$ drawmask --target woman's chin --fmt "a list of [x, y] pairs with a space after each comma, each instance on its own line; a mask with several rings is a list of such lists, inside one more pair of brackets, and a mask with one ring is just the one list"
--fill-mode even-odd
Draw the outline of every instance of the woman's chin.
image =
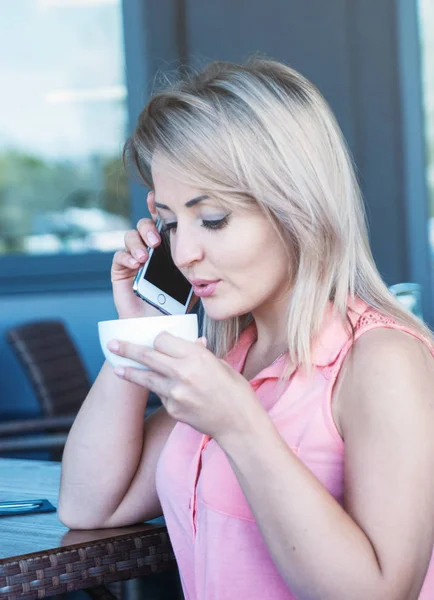
[[216, 321], [223, 321], [246, 314], [246, 311], [236, 311], [232, 308], [221, 306], [213, 306], [211, 302], [207, 303], [202, 300], [202, 304], [204, 311], [208, 317]]

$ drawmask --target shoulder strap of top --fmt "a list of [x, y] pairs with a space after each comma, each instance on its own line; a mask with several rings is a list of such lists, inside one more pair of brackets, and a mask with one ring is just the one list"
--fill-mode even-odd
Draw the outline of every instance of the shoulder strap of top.
[[365, 333], [374, 329], [383, 328], [393, 329], [402, 331], [422, 341], [430, 350], [434, 357], [434, 348], [429, 340], [418, 332], [407, 326], [399, 324], [392, 318], [384, 315], [372, 308], [368, 308], [358, 319], [354, 326], [354, 335], [343, 345], [334, 362], [324, 367], [323, 372], [328, 379], [335, 380], [337, 377], [344, 361], [353, 344]]

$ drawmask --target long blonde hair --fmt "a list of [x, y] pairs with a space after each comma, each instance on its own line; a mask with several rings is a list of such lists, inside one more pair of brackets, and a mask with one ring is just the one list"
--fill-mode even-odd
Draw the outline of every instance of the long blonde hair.
[[[297, 365], [311, 365], [311, 344], [319, 332], [327, 309], [332, 306], [345, 322], [347, 318], [349, 298], [359, 297], [380, 312], [415, 330], [434, 343], [434, 339], [428, 328], [400, 304], [390, 292], [377, 271], [369, 246], [363, 201], [343, 135], [327, 103], [313, 84], [288, 66], [272, 60], [254, 57], [242, 65], [220, 62], [209, 63], [202, 71], [183, 76], [153, 95], [140, 115], [136, 129], [124, 147], [124, 159], [131, 159], [146, 184], [152, 189], [151, 161], [157, 152], [176, 178], [230, 205], [259, 208], [270, 221], [288, 250], [288, 275], [292, 291], [288, 300], [288, 345], [290, 362]], [[219, 357], [225, 357], [237, 341], [240, 334], [253, 319], [251, 313], [219, 321], [204, 316], [204, 334], [208, 340], [208, 346]]]

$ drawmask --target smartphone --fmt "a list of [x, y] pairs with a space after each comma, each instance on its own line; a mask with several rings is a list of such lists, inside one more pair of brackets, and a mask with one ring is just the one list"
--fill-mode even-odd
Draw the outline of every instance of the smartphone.
[[[186, 314], [193, 292], [193, 287], [176, 266], [172, 260], [169, 243], [163, 236], [162, 241], [158, 247], [148, 249], [149, 256], [147, 261], [138, 272], [133, 284], [133, 290], [135, 294], [167, 315]], [[162, 224], [161, 220], [157, 219], [156, 226], [158, 231], [161, 232]]]

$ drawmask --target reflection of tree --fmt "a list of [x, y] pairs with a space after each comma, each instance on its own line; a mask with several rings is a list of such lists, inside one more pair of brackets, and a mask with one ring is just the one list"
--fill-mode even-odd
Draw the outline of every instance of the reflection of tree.
[[[10, 150], [0, 153], [0, 241], [2, 245], [0, 252], [19, 252], [23, 250], [23, 238], [30, 235], [47, 232], [38, 231], [41, 220], [37, 218], [46, 213], [60, 213], [69, 207], [90, 208], [99, 208], [109, 213], [128, 217], [130, 209], [127, 178], [120, 158], [97, 156], [85, 161], [55, 160], [50, 161], [18, 151]], [[66, 232], [52, 232], [63, 236]], [[69, 235], [76, 235], [71, 231]]]
[[128, 181], [126, 175], [122, 162], [118, 157], [105, 160], [103, 170], [104, 170], [105, 192], [105, 203], [104, 207], [107, 212], [121, 215], [128, 219], [130, 216], [130, 204], [124, 200], [129, 197]]

